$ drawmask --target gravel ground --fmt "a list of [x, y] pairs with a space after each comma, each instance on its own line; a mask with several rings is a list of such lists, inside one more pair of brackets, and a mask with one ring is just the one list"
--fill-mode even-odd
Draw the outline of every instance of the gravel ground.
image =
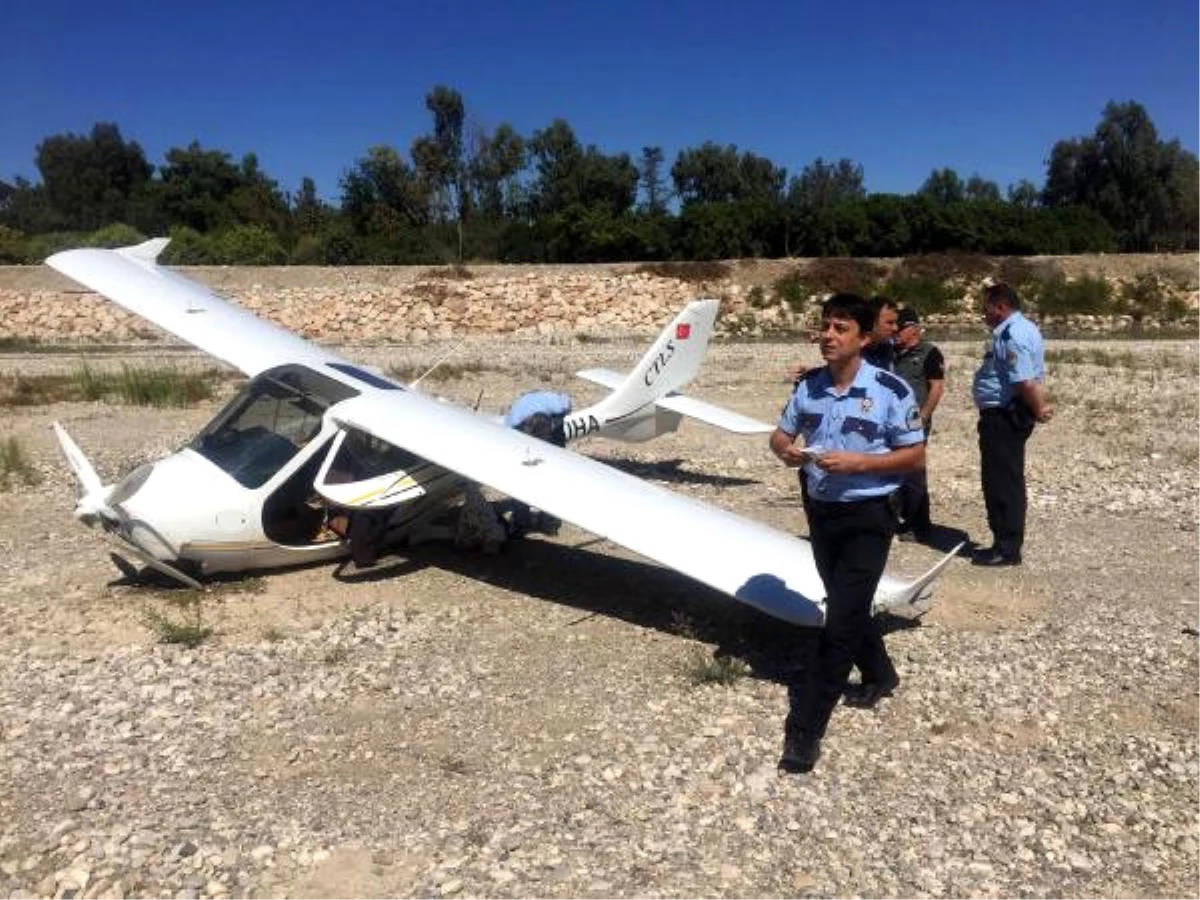
[[[874, 711], [837, 710], [818, 770], [802, 778], [776, 774], [788, 679], [812, 634], [777, 623], [573, 528], [481, 558], [432, 544], [357, 575], [322, 566], [221, 583], [200, 602], [214, 636], [195, 649], [160, 642], [146, 615], [177, 616], [180, 593], [121, 583], [98, 539], [70, 519], [74, 490], [46, 426], [61, 419], [107, 478], [179, 445], [212, 414], [214, 406], [162, 412], [83, 402], [5, 409], [5, 424], [45, 478], [39, 485], [5, 488], [0, 540], [0, 894], [11, 897], [518, 896], [1197, 896], [1197, 343], [1052, 344], [1052, 389], [1060, 414], [1030, 442], [1030, 536], [1022, 569], [993, 571], [957, 564], [939, 581], [935, 608], [917, 624], [890, 622], [902, 688]], [[793, 475], [779, 467], [760, 438], [735, 438], [690, 423], [678, 434], [636, 447], [590, 441], [583, 450], [667, 486], [804, 534]], [[638, 345], [489, 341], [466, 344], [431, 389], [494, 410], [534, 383], [572, 388], [582, 402], [595, 394], [566, 374], [585, 365], [630, 366]], [[951, 383], [930, 450], [934, 516], [948, 542], [957, 530], [987, 540], [968, 383], [981, 342], [946, 344]], [[694, 393], [770, 421], [784, 401], [783, 368], [812, 347], [731, 344], [715, 347]], [[354, 350], [368, 362], [421, 368], [444, 347]], [[0, 374], [62, 372], [77, 356], [0, 356]], [[197, 355], [141, 351], [95, 356], [93, 367], [140, 361], [206, 367]], [[912, 577], [937, 559], [933, 548], [896, 543], [889, 571]], [[745, 662], [748, 674], [725, 684], [698, 681], [719, 651]]]

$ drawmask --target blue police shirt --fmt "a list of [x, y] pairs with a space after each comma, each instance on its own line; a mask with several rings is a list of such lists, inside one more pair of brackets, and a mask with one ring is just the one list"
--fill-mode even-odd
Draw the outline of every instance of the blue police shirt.
[[990, 346], [974, 379], [973, 392], [976, 404], [980, 409], [1007, 406], [1019, 392], [1016, 386], [1019, 382], [1033, 380], [1044, 381], [1044, 349], [1042, 337], [1037, 327], [1020, 312], [1014, 312], [993, 330]]
[[[925, 435], [914, 393], [902, 379], [863, 361], [849, 389], [842, 395], [835, 393], [828, 366], [809, 372], [796, 388], [778, 423], [778, 427], [787, 434], [804, 437], [805, 445], [824, 449], [881, 454], [897, 448], [925, 443]], [[802, 467], [810, 498], [830, 502], [851, 501], [886, 495], [895, 490], [905, 478], [904, 474], [830, 474], [811, 463]]]
[[566, 394], [547, 391], [532, 391], [521, 396], [512, 404], [505, 418], [506, 426], [515, 427], [532, 415], [541, 414], [552, 416], [564, 416], [572, 410], [572, 398]]

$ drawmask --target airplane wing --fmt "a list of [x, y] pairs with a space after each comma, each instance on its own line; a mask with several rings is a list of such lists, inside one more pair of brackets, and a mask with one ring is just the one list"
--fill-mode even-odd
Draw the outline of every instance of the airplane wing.
[[[650, 484], [598, 462], [509, 429], [467, 409], [383, 382], [364, 381], [361, 395], [333, 406], [328, 413], [339, 423], [365, 431], [472, 480], [485, 484], [637, 552], [778, 618], [804, 625], [822, 624], [824, 590], [807, 543], [765, 525]], [[64, 251], [46, 260], [52, 267], [251, 376], [282, 363], [301, 363], [317, 368], [349, 361], [218, 298], [206, 289], [155, 265], [154, 260], [166, 243], [160, 240], [117, 251], [94, 249]], [[911, 584], [884, 575], [875, 598], [876, 609], [911, 605], [928, 597], [928, 585], [947, 563], [950, 556]]]
[[169, 241], [157, 239], [116, 251], [97, 248], [71, 250], [58, 253], [45, 260], [48, 265], [134, 313], [253, 377], [260, 372], [284, 363], [299, 363], [317, 366], [329, 362], [350, 362], [342, 357], [250, 313], [199, 285], [155, 264], [155, 259]]
[[[589, 458], [498, 425], [467, 410], [411, 391], [372, 391], [338, 404], [329, 413], [340, 424], [362, 430], [437, 464], [549, 512], [779, 618], [801, 625], [821, 625], [824, 617], [824, 590], [808, 543], [763, 524], [648, 483]], [[919, 599], [940, 568], [911, 584], [885, 576], [877, 592], [876, 607], [904, 605]]]

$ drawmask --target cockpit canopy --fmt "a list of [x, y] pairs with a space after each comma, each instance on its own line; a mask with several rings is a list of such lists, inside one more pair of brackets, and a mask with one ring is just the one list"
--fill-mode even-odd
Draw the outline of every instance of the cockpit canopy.
[[249, 489], [261, 487], [321, 431], [324, 414], [329, 407], [359, 394], [353, 388], [303, 366], [283, 365], [266, 371], [253, 378], [197, 436], [189, 446]]

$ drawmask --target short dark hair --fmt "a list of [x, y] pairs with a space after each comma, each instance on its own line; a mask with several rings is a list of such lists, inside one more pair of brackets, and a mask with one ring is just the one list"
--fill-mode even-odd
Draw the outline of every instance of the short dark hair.
[[876, 313], [865, 299], [858, 295], [846, 293], [837, 293], [828, 298], [822, 306], [821, 313], [822, 319], [829, 318], [853, 319], [859, 326], [861, 332], [865, 335], [873, 329], [876, 317]]
[[899, 310], [898, 302], [889, 297], [882, 295], [878, 295], [870, 298], [869, 305], [876, 318], [878, 318], [879, 313], [886, 309]]
[[1013, 309], [1021, 309], [1021, 303], [1018, 295], [1015, 289], [1006, 283], [1002, 282], [998, 282], [989, 286], [985, 292], [985, 301], [994, 304], [1001, 302], [1005, 303]]

